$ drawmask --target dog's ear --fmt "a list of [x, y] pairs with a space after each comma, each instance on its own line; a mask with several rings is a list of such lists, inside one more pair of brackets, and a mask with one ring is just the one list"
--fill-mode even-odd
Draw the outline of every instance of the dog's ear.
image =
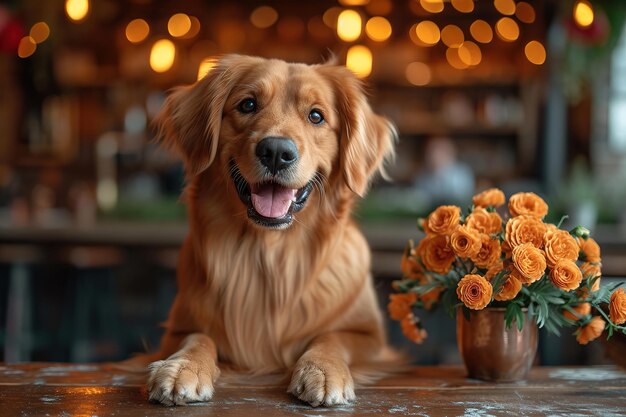
[[183, 158], [187, 170], [190, 175], [196, 175], [207, 169], [216, 157], [224, 105], [234, 85], [243, 71], [248, 68], [250, 63], [246, 57], [235, 55], [226, 55], [217, 61], [207, 75], [194, 84], [175, 88], [166, 99], [162, 109], [153, 121], [158, 130], [158, 136], [166, 145], [178, 151]]
[[392, 160], [394, 156], [394, 146], [397, 136], [396, 131], [392, 123], [385, 118], [374, 113], [369, 105], [361, 83], [351, 71], [344, 67], [332, 65], [323, 65], [318, 68], [332, 83], [334, 91], [337, 110], [341, 125], [340, 150], [340, 167], [347, 186], [359, 196], [363, 196], [366, 192], [373, 176], [377, 171], [387, 178], [384, 166], [385, 162]]

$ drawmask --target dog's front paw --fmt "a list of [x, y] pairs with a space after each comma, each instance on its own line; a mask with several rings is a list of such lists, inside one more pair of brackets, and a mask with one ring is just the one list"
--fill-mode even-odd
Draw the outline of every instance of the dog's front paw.
[[354, 386], [353, 380], [349, 369], [345, 361], [338, 359], [329, 359], [313, 358], [309, 359], [301, 358], [296, 365], [288, 391], [301, 400], [309, 403], [314, 407], [321, 405], [330, 406], [347, 404], [355, 399]]
[[167, 405], [183, 405], [192, 402], [208, 401], [212, 398], [214, 391], [214, 383], [219, 375], [219, 369], [213, 364], [199, 363], [183, 358], [172, 358], [154, 362], [149, 365], [150, 375], [148, 383], [149, 400]]

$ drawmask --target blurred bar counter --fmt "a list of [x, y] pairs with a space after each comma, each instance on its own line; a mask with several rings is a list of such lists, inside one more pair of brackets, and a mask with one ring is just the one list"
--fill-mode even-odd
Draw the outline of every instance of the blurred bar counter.
[[[16, 227], [0, 227], [0, 248], [9, 245], [26, 245], [44, 247], [73, 246], [109, 246], [118, 248], [151, 249], [178, 249], [187, 235], [187, 224], [180, 222], [158, 223], [120, 222], [101, 222], [88, 227], [79, 228], [75, 227], [38, 227], [34, 226]], [[361, 227], [369, 243], [373, 253], [373, 273], [378, 276], [393, 277], [398, 275], [401, 253], [409, 239], [418, 240], [422, 234], [415, 228], [415, 222], [410, 220], [384, 222], [361, 222]], [[626, 230], [615, 225], [597, 225], [592, 235], [599, 244], [602, 250], [603, 275], [607, 277], [626, 277]]]

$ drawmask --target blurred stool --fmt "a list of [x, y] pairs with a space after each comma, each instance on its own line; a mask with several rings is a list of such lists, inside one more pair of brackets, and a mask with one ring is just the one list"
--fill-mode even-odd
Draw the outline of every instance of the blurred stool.
[[71, 324], [71, 328], [62, 330], [70, 344], [70, 360], [74, 362], [85, 362], [111, 358], [118, 352], [119, 330], [120, 325], [114, 279], [116, 270], [123, 263], [124, 257], [120, 250], [110, 247], [74, 247], [61, 252], [60, 260], [64, 263], [69, 265], [73, 272], [75, 284], [73, 294], [73, 301], [68, 311], [70, 319], [65, 320], [66, 324]]
[[34, 340], [32, 321], [33, 296], [32, 291], [31, 273], [33, 266], [44, 258], [40, 249], [34, 246], [26, 245], [5, 245], [0, 247], [0, 263], [9, 264], [9, 278], [6, 302], [6, 317], [4, 341], [4, 361], [8, 363], [30, 361]]

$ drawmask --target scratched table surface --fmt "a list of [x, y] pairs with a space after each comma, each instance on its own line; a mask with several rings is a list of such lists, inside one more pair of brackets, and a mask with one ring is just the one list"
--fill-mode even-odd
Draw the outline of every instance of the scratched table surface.
[[511, 383], [488, 383], [466, 378], [462, 367], [415, 367], [402, 374], [382, 380], [375, 385], [357, 389], [357, 400], [350, 405], [332, 408], [313, 408], [289, 396], [284, 385], [252, 385], [243, 378], [239, 383], [218, 383], [213, 401], [178, 407], [169, 407], [149, 403], [144, 385], [145, 375], [122, 372], [106, 365], [41, 363], [10, 365], [0, 364], [0, 416], [173, 416], [309, 416], [364, 416], [387, 415], [432, 416], [589, 416], [626, 416], [626, 372], [614, 366], [568, 368], [534, 368], [526, 381]]

